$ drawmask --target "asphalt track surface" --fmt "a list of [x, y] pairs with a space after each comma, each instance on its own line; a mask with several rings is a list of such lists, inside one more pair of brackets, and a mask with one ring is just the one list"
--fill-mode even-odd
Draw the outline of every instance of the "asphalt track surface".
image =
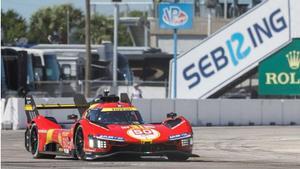
[[300, 169], [300, 126], [263, 126], [255, 127], [198, 127], [194, 128], [194, 153], [201, 156], [197, 158], [191, 158], [185, 162], [171, 162], [161, 158], [146, 158], [136, 161], [123, 161], [109, 160], [87, 161], [74, 160], [63, 157], [58, 157], [55, 159], [33, 159], [31, 155], [24, 148], [24, 131], [1, 131], [1, 165], [2, 169], [48, 168], [62, 169], [105, 168], [119, 168], [124, 169], [147, 168], [151, 169], [155, 168], [162, 169], [166, 168], [169, 169], [184, 168], [188, 169], [192, 168], [203, 169]]

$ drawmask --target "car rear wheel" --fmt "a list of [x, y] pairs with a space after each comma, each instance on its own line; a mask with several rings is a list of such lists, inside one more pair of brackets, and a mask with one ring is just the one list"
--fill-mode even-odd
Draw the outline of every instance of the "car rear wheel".
[[24, 138], [25, 144], [25, 148], [29, 153], [30, 151], [30, 130], [27, 128], [25, 132], [25, 137]]
[[173, 161], [185, 161], [190, 157], [183, 155], [168, 155], [167, 154], [168, 160]]
[[33, 124], [31, 130], [30, 135], [30, 139], [31, 153], [32, 153], [34, 158], [44, 158], [51, 159], [55, 158], [55, 155], [41, 154], [38, 150], [39, 145], [38, 130], [35, 124]]
[[83, 131], [81, 126], [79, 126], [76, 131], [75, 134], [75, 146], [76, 156], [79, 158], [77, 159], [85, 160], [84, 144], [84, 138]]

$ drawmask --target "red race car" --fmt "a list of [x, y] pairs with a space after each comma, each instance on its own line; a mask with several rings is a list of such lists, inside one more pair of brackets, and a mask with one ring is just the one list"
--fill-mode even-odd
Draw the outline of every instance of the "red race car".
[[[176, 117], [176, 113], [169, 113], [166, 120], [160, 123], [155, 123], [145, 124], [141, 116], [136, 107], [131, 104], [127, 94], [121, 94], [121, 100], [118, 96], [110, 95], [106, 91], [103, 97], [101, 96], [89, 103], [85, 100], [84, 96], [78, 94], [74, 96], [74, 100], [75, 104], [47, 104], [35, 105], [32, 95], [25, 98], [25, 109], [28, 125], [25, 134], [25, 146], [26, 150], [32, 153], [35, 158], [54, 158], [59, 155], [68, 156], [84, 160], [90, 160], [111, 156], [139, 158], [141, 156], [165, 156], [170, 160], [177, 160], [181, 161], [186, 160], [190, 157], [198, 157], [198, 155], [192, 154], [193, 140], [193, 132], [190, 123], [182, 116]], [[80, 118], [74, 114], [68, 115], [68, 119], [75, 121], [68, 125], [58, 123], [55, 118], [40, 115], [38, 109], [78, 109]]]

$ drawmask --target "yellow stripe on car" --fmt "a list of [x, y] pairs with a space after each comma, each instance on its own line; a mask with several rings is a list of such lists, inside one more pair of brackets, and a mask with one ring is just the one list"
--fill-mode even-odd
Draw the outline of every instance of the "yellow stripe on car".
[[114, 108], [104, 108], [103, 107], [102, 112], [117, 111], [134, 111], [138, 110], [134, 107], [118, 107]]
[[97, 107], [98, 104], [93, 104], [88, 108], [91, 109], [95, 109], [93, 108]]
[[49, 129], [47, 132], [46, 143], [44, 144], [47, 144], [51, 142], [52, 141], [52, 137], [54, 130], [55, 129]]
[[24, 106], [24, 110], [27, 111], [32, 111], [33, 110], [33, 106], [29, 104], [27, 104]]

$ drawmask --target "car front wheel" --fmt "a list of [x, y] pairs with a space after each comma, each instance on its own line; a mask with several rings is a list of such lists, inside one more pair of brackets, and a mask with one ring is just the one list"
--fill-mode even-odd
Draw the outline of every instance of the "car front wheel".
[[84, 144], [84, 138], [83, 131], [81, 126], [79, 126], [76, 131], [75, 134], [75, 149], [77, 157], [82, 160], [85, 160]]

